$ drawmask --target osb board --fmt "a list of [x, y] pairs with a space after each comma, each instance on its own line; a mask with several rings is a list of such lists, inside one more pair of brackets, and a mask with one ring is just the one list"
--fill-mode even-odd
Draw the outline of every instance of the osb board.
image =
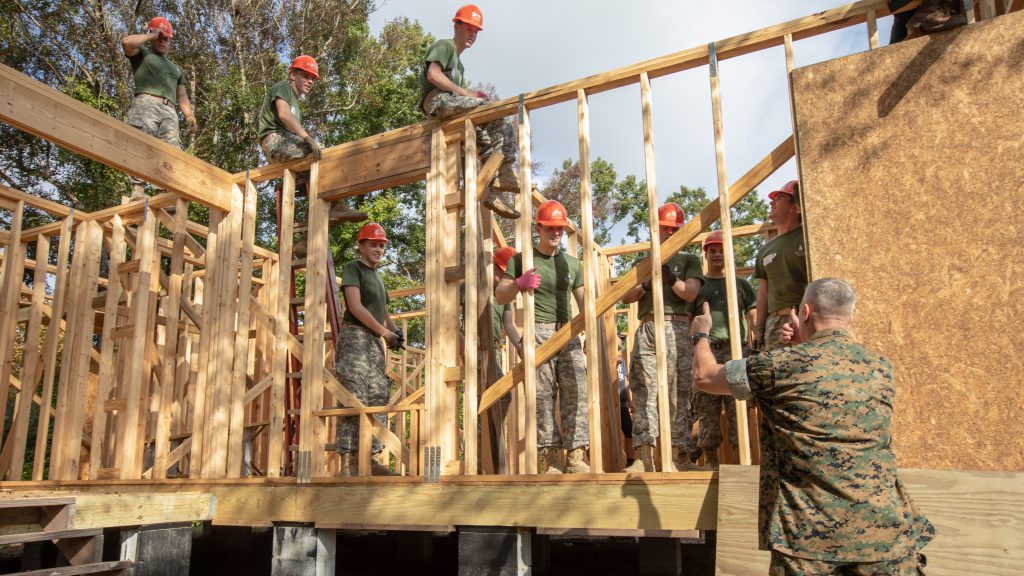
[[[922, 512], [936, 528], [937, 536], [924, 550], [928, 560], [928, 576], [979, 574], [994, 576], [1019, 575], [1024, 561], [1024, 474], [1003, 472], [967, 472], [913, 469], [902, 469], [898, 474]], [[722, 466], [719, 475], [719, 497], [716, 574], [723, 575], [767, 574], [770, 553], [757, 550], [757, 507], [759, 466]]]
[[1024, 249], [1020, 246], [1024, 233], [1024, 120], [1024, 13], [1014, 13], [991, 21], [795, 70], [792, 77], [810, 262], [813, 278], [833, 276], [850, 280], [859, 295], [854, 331], [859, 339], [894, 362], [897, 383], [894, 445], [900, 466], [967, 470], [1024, 471], [1024, 330]]

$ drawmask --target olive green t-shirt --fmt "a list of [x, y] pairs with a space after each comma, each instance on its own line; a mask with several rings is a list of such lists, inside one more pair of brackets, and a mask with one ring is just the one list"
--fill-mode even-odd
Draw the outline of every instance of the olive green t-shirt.
[[464, 68], [461, 62], [453, 40], [449, 39], [441, 39], [436, 41], [427, 49], [419, 76], [420, 93], [417, 106], [422, 107], [426, 94], [436, 87], [427, 78], [427, 70], [432, 62], [437, 62], [441, 66], [446, 77], [456, 85], [463, 88], [467, 87], [464, 78]]
[[[534, 291], [535, 321], [544, 323], [557, 322], [565, 323], [572, 320], [571, 300], [573, 291], [583, 285], [582, 267], [580, 259], [569, 255], [560, 249], [552, 256], [544, 255], [534, 247], [534, 266], [541, 277], [541, 285]], [[509, 262], [505, 276], [514, 279], [522, 272], [522, 254], [517, 252]]]
[[275, 101], [279, 98], [288, 103], [291, 113], [300, 124], [302, 120], [301, 111], [299, 105], [299, 99], [288, 80], [282, 80], [270, 88], [258, 117], [258, 133], [260, 141], [270, 132], [286, 132], [290, 131], [281, 122], [278, 115]]
[[[702, 265], [699, 257], [688, 253], [680, 252], [671, 257], [667, 263], [677, 277], [682, 280], [695, 279], [703, 282]], [[682, 299], [670, 289], [663, 290], [664, 314], [686, 314], [688, 302]], [[653, 315], [653, 292], [646, 292], [638, 303], [638, 316]]]
[[164, 98], [177, 104], [177, 85], [185, 86], [185, 81], [181, 69], [167, 58], [144, 48], [140, 48], [135, 56], [128, 57], [134, 78], [134, 93], [144, 93]]
[[[726, 281], [724, 277], [720, 278], [713, 278], [705, 277], [705, 282], [694, 301], [689, 304], [688, 310], [690, 314], [695, 315], [702, 311], [703, 302], [708, 302], [712, 320], [712, 328], [708, 339], [713, 343], [725, 343], [729, 341]], [[738, 310], [741, 316], [740, 325], [741, 339], [745, 339], [747, 332], [747, 325], [744, 313], [756, 305], [756, 293], [747, 281], [737, 276], [736, 280], [737, 290]]]
[[[342, 294], [346, 286], [355, 286], [359, 288], [361, 303], [373, 316], [379, 323], [384, 324], [387, 314], [387, 306], [389, 298], [381, 276], [376, 270], [370, 268], [360, 260], [355, 260], [347, 263], [344, 267], [342, 273]], [[348, 308], [347, 298], [343, 322], [352, 322], [368, 328], [353, 315]]]
[[772, 313], [791, 306], [799, 306], [807, 283], [806, 263], [802, 225], [796, 228], [776, 237], [764, 244], [757, 254], [755, 265], [754, 278], [768, 281], [768, 312]]

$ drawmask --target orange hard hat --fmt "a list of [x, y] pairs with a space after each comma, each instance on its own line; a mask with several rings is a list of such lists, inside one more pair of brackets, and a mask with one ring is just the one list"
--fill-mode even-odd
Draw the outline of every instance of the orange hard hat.
[[171, 24], [165, 17], [154, 17], [150, 22], [148, 27], [152, 32], [157, 30], [161, 32], [168, 38], [172, 38], [174, 32]]
[[774, 199], [779, 193], [788, 194], [792, 200], [797, 195], [799, 194], [799, 184], [797, 180], [791, 180], [784, 185], [778, 190], [769, 193], [769, 199]]
[[676, 203], [670, 202], [661, 206], [658, 210], [658, 222], [660, 226], [668, 226], [678, 228], [682, 226], [685, 220], [685, 215], [682, 209]]
[[568, 226], [568, 221], [565, 207], [559, 202], [555, 200], [547, 200], [538, 207], [536, 215], [536, 223], [547, 226]]
[[511, 246], [504, 246], [495, 252], [493, 258], [494, 265], [503, 273], [507, 270], [507, 265], [516, 252], [515, 248]]
[[467, 25], [474, 28], [478, 31], [483, 31], [483, 20], [482, 13], [476, 5], [472, 4], [467, 4], [458, 9], [453, 19], [453, 22], [462, 22]]
[[290, 69], [297, 69], [308, 73], [315, 79], [319, 79], [318, 66], [317, 62], [313, 57], [306, 55], [300, 55], [294, 59], [290, 66]]
[[723, 245], [723, 234], [721, 230], [716, 230], [709, 233], [705, 238], [702, 245], [702, 249], [706, 252], [709, 246], [713, 244]]
[[389, 241], [387, 237], [384, 229], [379, 223], [373, 222], [369, 222], [361, 227], [357, 237], [357, 242], [360, 242], [364, 240], [373, 240], [387, 242]]

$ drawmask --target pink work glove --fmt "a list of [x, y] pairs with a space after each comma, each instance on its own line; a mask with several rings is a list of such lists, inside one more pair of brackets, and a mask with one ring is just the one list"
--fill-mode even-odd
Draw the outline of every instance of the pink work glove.
[[480, 90], [476, 90], [476, 98], [481, 99], [488, 100], [489, 98], [488, 94]]
[[541, 276], [536, 273], [536, 269], [532, 268], [515, 279], [516, 286], [520, 292], [529, 289], [535, 289], [539, 287], [541, 283]]

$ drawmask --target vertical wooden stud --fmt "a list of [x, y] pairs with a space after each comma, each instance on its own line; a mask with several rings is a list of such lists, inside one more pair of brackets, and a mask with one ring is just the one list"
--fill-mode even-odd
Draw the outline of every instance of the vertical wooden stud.
[[[525, 437], [524, 466], [519, 470], [526, 474], [537, 474], [538, 449], [536, 399], [536, 338], [534, 296], [531, 290], [521, 293], [523, 305], [523, 335], [524, 403], [520, 404], [525, 426], [522, 431]], [[533, 268], [532, 168], [530, 117], [529, 112], [521, 102], [518, 134], [520, 177], [519, 211], [522, 215], [518, 223], [517, 242], [521, 243], [522, 271]]]

